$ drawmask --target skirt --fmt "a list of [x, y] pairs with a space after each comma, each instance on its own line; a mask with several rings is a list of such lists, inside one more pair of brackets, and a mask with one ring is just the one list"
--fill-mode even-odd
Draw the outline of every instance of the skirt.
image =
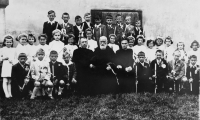
[[11, 77], [12, 68], [12, 64], [7, 60], [4, 60], [6, 61], [3, 61], [2, 69], [1, 76], [2, 77]]

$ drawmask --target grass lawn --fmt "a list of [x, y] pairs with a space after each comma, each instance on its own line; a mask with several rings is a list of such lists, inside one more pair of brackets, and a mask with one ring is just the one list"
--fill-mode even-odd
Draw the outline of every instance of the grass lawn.
[[6, 101], [2, 99], [0, 101], [0, 120], [61, 120], [120, 120], [198, 120], [199, 102], [198, 96], [186, 95], [172, 95], [161, 93], [163, 94], [152, 94], [148, 93], [144, 94], [137, 94], [134, 93], [130, 94], [125, 94], [120, 98], [115, 99], [110, 95], [101, 95], [94, 97], [82, 97], [74, 96], [60, 100], [10, 100]]

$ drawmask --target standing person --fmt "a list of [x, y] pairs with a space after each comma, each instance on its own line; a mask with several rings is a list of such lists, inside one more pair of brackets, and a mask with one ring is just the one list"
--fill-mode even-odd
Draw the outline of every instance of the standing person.
[[101, 23], [101, 18], [99, 16], [95, 16], [95, 20], [94, 31], [94, 37], [98, 44], [98, 42], [100, 37], [102, 36], [106, 36], [107, 34], [106, 30], [106, 26], [102, 24]]
[[74, 34], [74, 28], [72, 24], [68, 22], [70, 18], [70, 17], [69, 13], [66, 13], [66, 12], [62, 14], [63, 23], [60, 24], [61, 28], [62, 36], [63, 34], [62, 43], [63, 41], [66, 46], [67, 43], [67, 39], [69, 38], [69, 34]]
[[52, 33], [55, 29], [61, 29], [58, 22], [54, 20], [56, 16], [56, 14], [53, 10], [49, 10], [51, 11], [48, 11], [48, 15], [46, 16], [50, 19], [46, 22], [44, 22], [43, 27], [43, 34], [45, 34], [49, 37], [48, 38], [46, 43], [49, 44], [52, 40], [52, 36], [53, 38]]
[[1, 50], [1, 60], [3, 61], [2, 68], [1, 76], [3, 79], [3, 88], [5, 95], [6, 98], [8, 99], [12, 98], [11, 87], [11, 81], [12, 65], [14, 64], [15, 48], [13, 48], [13, 37], [10, 35], [6, 35], [3, 40], [3, 48]]
[[135, 35], [134, 31], [134, 27], [135, 26], [131, 25], [131, 16], [128, 15], [125, 17], [125, 21], [126, 25], [124, 26], [126, 26], [123, 32], [122, 37], [124, 38], [132, 35], [133, 37]]
[[93, 40], [92, 37], [92, 29], [88, 28], [87, 30], [86, 28], [86, 34], [88, 42], [88, 44], [87, 48], [93, 51], [98, 47], [97, 42], [98, 41]]
[[[136, 39], [138, 35], [144, 35], [144, 32], [142, 27], [141, 26], [141, 20], [137, 20], [135, 24], [134, 30], [135, 36]], [[135, 45], [137, 45], [138, 41], [137, 43], [137, 39], [135, 42]]]
[[192, 49], [188, 52], [188, 57], [193, 56], [191, 55], [196, 55], [198, 59], [197, 64], [199, 64], [200, 66], [200, 59], [199, 61], [200, 55], [200, 49], [199, 48], [200, 46], [198, 41], [194, 40], [191, 44], [190, 48]]
[[121, 94], [122, 93], [128, 93], [133, 92], [135, 84], [134, 86], [134, 84], [135, 80], [134, 82], [134, 76], [133, 65], [134, 61], [132, 56], [133, 54], [133, 53], [132, 49], [128, 49], [127, 46], [128, 48], [128, 40], [124, 39], [122, 39], [121, 44], [122, 48], [116, 51], [116, 62], [117, 68], [118, 70], [117, 75], [119, 79], [119, 85]]
[[74, 37], [75, 43], [77, 46], [79, 42], [79, 40], [81, 37], [82, 36], [83, 38], [83, 29], [82, 25], [83, 27], [82, 20], [81, 16], [77, 15], [75, 18], [75, 25], [73, 26], [74, 30], [74, 34], [75, 38]]
[[34, 34], [28, 34], [28, 41], [27, 39], [28, 44], [26, 46], [29, 53], [28, 63], [31, 64], [31, 62], [33, 62], [35, 58], [36, 51], [37, 49], [36, 50], [37, 47], [33, 44], [36, 42], [36, 38]]
[[[116, 27], [113, 23], [113, 18], [111, 14], [108, 14], [106, 17], [106, 29], [107, 35], [106, 33], [107, 40], [109, 38], [110, 34], [112, 34], [116, 35]], [[108, 43], [110, 43], [110, 40], [108, 40]]]
[[78, 49], [78, 46], [76, 45], [74, 40], [75, 36], [73, 34], [69, 34], [68, 36], [68, 40], [66, 45], [64, 47], [64, 51], [62, 52], [66, 51], [71, 55], [69, 56], [73, 56], [73, 53], [75, 49]]
[[160, 49], [160, 50], [164, 51], [165, 48], [163, 44], [164, 42], [163, 43], [163, 38], [161, 36], [157, 36], [156, 40], [155, 41], [155, 47], [156, 49]]
[[156, 56], [155, 56], [157, 48], [156, 50], [154, 46], [155, 46], [155, 44], [154, 40], [150, 40], [152, 39], [148, 40], [147, 41], [147, 50], [145, 50], [149, 52], [148, 53], [146, 56], [147, 58], [147, 62], [150, 63], [154, 60]]
[[74, 51], [72, 59], [72, 62], [74, 62], [76, 67], [77, 73], [77, 81], [78, 93], [82, 95], [87, 95], [91, 94], [92, 91], [93, 93], [92, 86], [93, 88], [92, 83], [93, 82], [91, 78], [92, 76], [90, 66], [90, 61], [93, 56], [93, 51], [89, 49], [87, 49], [88, 44], [87, 39], [83, 38], [81, 38], [80, 43], [80, 47]]
[[93, 31], [94, 27], [94, 26], [91, 22], [91, 14], [89, 13], [85, 13], [84, 17], [85, 21], [84, 23], [83, 21], [83, 28], [82, 26], [83, 30], [84, 34], [83, 34], [86, 39], [86, 35], [85, 31], [87, 28], [91, 28]]
[[116, 35], [115, 34], [111, 34], [109, 35], [110, 43], [107, 45], [112, 49], [114, 49], [112, 50], [116, 53], [117, 50], [119, 50], [119, 45], [115, 43], [116, 37]]
[[122, 15], [121, 14], [117, 14], [116, 17], [116, 27], [117, 25], [116, 30], [116, 35], [117, 37], [116, 42], [118, 42], [120, 44], [122, 37], [124, 30], [125, 32], [125, 27], [126, 27], [124, 23], [123, 24]]
[[164, 50], [164, 59], [168, 62], [173, 59], [173, 53], [175, 50], [172, 46], [173, 42], [170, 36], [166, 37], [166, 38], [164, 42], [166, 45], [165, 49]]
[[177, 45], [177, 49], [176, 50], [180, 51], [181, 54], [180, 59], [181, 60], [185, 63], [189, 62], [188, 61], [188, 57], [187, 53], [185, 49], [185, 45], [184, 42], [178, 42]]

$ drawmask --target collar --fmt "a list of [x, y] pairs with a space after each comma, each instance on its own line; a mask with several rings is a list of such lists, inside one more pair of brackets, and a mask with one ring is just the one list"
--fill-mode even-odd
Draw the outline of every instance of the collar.
[[52, 21], [48, 20], [48, 23], [54, 24], [55, 22], [55, 20]]
[[51, 61], [51, 64], [55, 64], [57, 62], [55, 61], [56, 62]]
[[189, 67], [190, 65], [190, 68], [196, 68], [197, 66], [197, 64], [193, 65], [190, 63]]
[[144, 62], [142, 63], [140, 62], [141, 65], [144, 66]]
[[69, 22], [65, 23], [63, 20], [63, 25], [66, 26], [67, 26]]
[[21, 68], [25, 68], [25, 65], [27, 64], [22, 65], [19, 61], [19, 64], [23, 67]]
[[95, 27], [99, 28], [101, 25], [101, 23], [98, 25], [95, 24]]

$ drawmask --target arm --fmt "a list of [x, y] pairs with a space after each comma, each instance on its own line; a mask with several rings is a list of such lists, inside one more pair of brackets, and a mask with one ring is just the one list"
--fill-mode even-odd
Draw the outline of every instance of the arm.
[[[107, 34], [106, 27], [107, 26], [103, 25], [102, 30], [102, 36], [106, 36]], [[101, 36], [101, 35], [100, 34], [100, 36]]]
[[180, 72], [178, 76], [175, 77], [176, 80], [180, 79], [184, 76], [185, 70], [185, 64], [183, 63], [182, 62], [180, 68], [181, 66], [180, 71]]

